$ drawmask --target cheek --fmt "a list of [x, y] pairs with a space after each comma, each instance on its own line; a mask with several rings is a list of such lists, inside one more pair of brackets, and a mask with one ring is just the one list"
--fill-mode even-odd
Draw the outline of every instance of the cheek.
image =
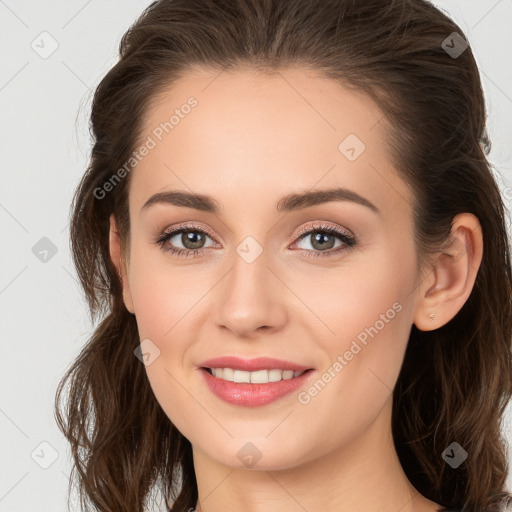
[[130, 274], [130, 290], [136, 314], [139, 331], [142, 336], [163, 340], [171, 337], [183, 321], [187, 321], [189, 314], [194, 315], [194, 305], [198, 303], [205, 289], [204, 273], [197, 272], [198, 267], [177, 265], [167, 260], [164, 254], [159, 254], [156, 249], [141, 249], [133, 251], [133, 263]]
[[194, 313], [199, 310], [201, 296], [204, 296], [204, 286], [200, 287], [191, 268], [167, 265], [163, 258], [149, 256], [145, 257], [141, 254], [138, 259], [134, 257], [132, 272], [130, 278], [130, 288], [136, 314], [138, 330], [141, 341], [148, 339], [154, 354], [158, 354], [146, 368], [148, 379], [156, 399], [169, 418], [180, 431], [189, 434], [190, 425], [204, 413], [194, 398], [200, 397], [197, 389], [193, 388], [189, 382], [191, 361], [186, 357], [198, 326], [194, 320]]
[[328, 292], [322, 296], [318, 290], [308, 297], [308, 304], [319, 313], [324, 325], [315, 337], [317, 343], [327, 355], [327, 365], [332, 366], [338, 360], [337, 368], [331, 368], [331, 373], [343, 376], [334, 387], [343, 395], [343, 404], [354, 400], [354, 406], [360, 400], [366, 400], [375, 395], [375, 390], [380, 387], [390, 393], [398, 376], [412, 325], [412, 301], [415, 294], [411, 293], [415, 275], [414, 251], [407, 249], [394, 250], [389, 247], [351, 267], [349, 271], [343, 270], [330, 276]]
[[[323, 435], [337, 439], [343, 437], [347, 442], [361, 430], [369, 426], [389, 400], [399, 374], [411, 327], [411, 309], [408, 282], [412, 277], [405, 269], [400, 273], [395, 270], [385, 273], [373, 267], [364, 272], [351, 272], [347, 278], [340, 280], [335, 300], [330, 293], [325, 304], [334, 302], [337, 307], [324, 309], [322, 318], [335, 332], [322, 336], [315, 336], [316, 348], [321, 348], [325, 355], [325, 365], [319, 372], [318, 380], [300, 396], [300, 403], [304, 405], [304, 413], [309, 417], [315, 417], [319, 425], [323, 425]], [[390, 262], [383, 259], [386, 268]], [[337, 282], [331, 279], [331, 286]]]
[[[363, 342], [373, 339], [387, 339], [390, 344], [403, 340], [404, 332], [402, 324], [409, 322], [409, 314], [404, 314], [414, 295], [411, 293], [414, 280], [414, 261], [406, 254], [400, 255], [390, 250], [380, 250], [378, 254], [368, 255], [361, 259], [333, 269], [316, 269], [309, 273], [304, 272], [286, 275], [286, 278], [294, 283], [293, 289], [298, 297], [303, 298], [310, 312], [304, 322], [304, 328], [308, 329], [306, 321], [315, 328], [316, 339], [323, 339], [324, 347], [332, 346], [335, 339], [336, 350], [349, 350], [351, 340], [357, 339]], [[398, 340], [392, 333], [401, 335]]]

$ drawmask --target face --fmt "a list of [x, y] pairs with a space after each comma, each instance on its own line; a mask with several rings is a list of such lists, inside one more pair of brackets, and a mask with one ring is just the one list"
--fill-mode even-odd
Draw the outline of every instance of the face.
[[[131, 230], [130, 255], [124, 287], [125, 305], [135, 313], [140, 336], [149, 354], [145, 368], [154, 393], [166, 414], [198, 452], [231, 468], [247, 465], [247, 455], [259, 458], [258, 468], [280, 469], [299, 465], [350, 446], [391, 409], [392, 390], [398, 377], [413, 320], [417, 278], [410, 191], [392, 166], [385, 146], [383, 114], [370, 99], [299, 67], [267, 77], [248, 69], [218, 74], [199, 69], [187, 73], [153, 104], [145, 120], [143, 138], [149, 150], [132, 171], [129, 199]], [[309, 371], [271, 383], [249, 384], [243, 380], [289, 377], [279, 372], [246, 373], [241, 361], [225, 361], [209, 365], [233, 368], [222, 375], [242, 382], [230, 382], [205, 370], [207, 360], [227, 356], [248, 360], [264, 357], [280, 360], [253, 366], [254, 370], [297, 368]], [[169, 192], [209, 196], [201, 201], [160, 194]], [[380, 424], [389, 430], [389, 414]], [[173, 127], [166, 123], [174, 112]]]

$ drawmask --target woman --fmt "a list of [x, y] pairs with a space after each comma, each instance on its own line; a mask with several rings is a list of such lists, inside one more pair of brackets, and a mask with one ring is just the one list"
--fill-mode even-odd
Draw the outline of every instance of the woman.
[[[95, 90], [91, 119], [94, 141], [90, 164], [77, 190], [72, 209], [72, 246], [75, 263], [94, 318], [101, 314], [101, 322], [59, 386], [56, 401], [57, 422], [71, 444], [82, 501], [102, 511], [143, 511], [154, 489], [161, 489], [168, 510], [365, 511], [505, 510], [512, 500], [504, 488], [507, 466], [500, 424], [511, 393], [511, 269], [503, 203], [486, 157], [485, 106], [476, 62], [459, 26], [425, 0], [293, 0], [161, 0], [152, 4], [122, 38], [119, 60]], [[65, 382], [70, 384], [66, 413], [60, 407]]]

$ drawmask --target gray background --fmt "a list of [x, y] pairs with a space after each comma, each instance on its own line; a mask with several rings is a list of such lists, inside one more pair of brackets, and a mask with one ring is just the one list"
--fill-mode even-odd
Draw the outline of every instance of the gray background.
[[[68, 446], [53, 419], [53, 401], [57, 383], [90, 334], [92, 329], [76, 278], [69, 251], [68, 213], [72, 194], [86, 166], [89, 148], [88, 117], [92, 91], [115, 61], [119, 40], [124, 32], [151, 0], [28, 1], [0, 0], [0, 47], [2, 62], [0, 70], [0, 128], [1, 152], [0, 225], [2, 240], [0, 275], [0, 334], [2, 353], [0, 363], [0, 512], [19, 512], [31, 510], [59, 512], [66, 510], [66, 496], [70, 466]], [[435, 0], [435, 5], [445, 9], [460, 25], [468, 37], [480, 66], [489, 114], [488, 128], [494, 146], [490, 156], [509, 208], [512, 200], [511, 118], [512, 114], [512, 31], [512, 0]], [[510, 442], [512, 418], [509, 414], [503, 430]], [[50, 248], [44, 263], [37, 255], [41, 248]], [[47, 56], [53, 45], [59, 45], [53, 54]]]

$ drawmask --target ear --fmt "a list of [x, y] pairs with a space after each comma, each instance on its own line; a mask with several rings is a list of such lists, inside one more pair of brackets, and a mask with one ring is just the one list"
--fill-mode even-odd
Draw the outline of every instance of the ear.
[[123, 300], [127, 309], [130, 313], [134, 314], [133, 304], [129, 286], [127, 269], [126, 267], [126, 263], [121, 253], [121, 244], [114, 216], [112, 213], [110, 217], [109, 246], [110, 257], [117, 270], [120, 279], [122, 284], [123, 294]]
[[453, 222], [449, 241], [433, 258], [430, 268], [419, 286], [413, 321], [417, 328], [423, 331], [433, 330], [442, 326], [447, 323], [459, 312], [471, 293], [483, 255], [483, 240], [481, 227], [477, 217], [469, 213], [463, 213], [456, 216]]

